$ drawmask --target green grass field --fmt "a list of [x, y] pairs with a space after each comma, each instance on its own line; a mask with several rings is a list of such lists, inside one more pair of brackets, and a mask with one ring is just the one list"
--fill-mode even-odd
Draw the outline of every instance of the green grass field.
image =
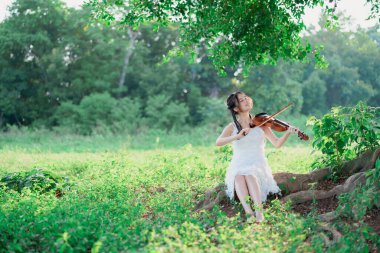
[[[1, 138], [0, 160], [0, 177], [12, 172], [29, 171], [38, 167], [59, 176], [67, 177], [71, 185], [70, 190], [66, 190], [61, 198], [55, 197], [54, 192], [39, 194], [26, 189], [20, 193], [0, 188], [0, 252], [205, 252], [307, 252], [323, 250], [322, 236], [312, 232], [315, 222], [312, 217], [304, 218], [289, 211], [289, 207], [274, 200], [265, 212], [266, 222], [260, 225], [246, 224], [239, 215], [228, 218], [218, 205], [210, 212], [193, 212], [195, 203], [204, 192], [222, 182], [228, 162], [217, 160], [221, 155], [220, 148], [212, 146], [216, 136], [208, 136], [209, 144], [204, 146], [199, 140], [189, 144], [193, 137], [189, 136], [182, 138], [182, 143], [165, 146], [158, 146], [147, 149], [131, 148], [130, 138], [114, 136], [109, 138], [100, 136], [90, 137], [60, 136], [36, 135], [19, 132], [17, 137], [4, 134]], [[268, 142], [266, 152], [273, 172], [287, 171], [305, 173], [309, 171], [312, 160], [311, 147], [306, 145], [295, 145], [296, 140], [291, 140], [292, 145], [286, 145], [281, 149], [274, 149]], [[169, 140], [179, 138], [178, 136], [167, 136]], [[161, 144], [169, 141], [161, 136]], [[147, 142], [154, 142], [154, 134], [152, 139]], [[145, 145], [141, 139], [139, 145]]]

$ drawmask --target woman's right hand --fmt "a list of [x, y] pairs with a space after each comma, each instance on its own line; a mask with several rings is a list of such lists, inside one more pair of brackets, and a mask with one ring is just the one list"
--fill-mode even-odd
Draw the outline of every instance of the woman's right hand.
[[237, 140], [239, 140], [244, 137], [250, 132], [251, 128], [245, 128], [243, 129], [239, 132], [237, 136]]

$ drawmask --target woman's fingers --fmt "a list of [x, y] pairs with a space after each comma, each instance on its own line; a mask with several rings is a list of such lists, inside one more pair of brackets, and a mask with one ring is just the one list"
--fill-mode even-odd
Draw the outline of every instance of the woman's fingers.
[[291, 133], [296, 133], [300, 130], [299, 129], [292, 126], [290, 126], [288, 131]]
[[249, 133], [250, 129], [251, 128], [244, 128], [246, 129], [242, 129], [244, 135], [247, 135]]
[[246, 128], [242, 129], [239, 133], [239, 134], [241, 137], [245, 136], [249, 133], [250, 129], [251, 128]]

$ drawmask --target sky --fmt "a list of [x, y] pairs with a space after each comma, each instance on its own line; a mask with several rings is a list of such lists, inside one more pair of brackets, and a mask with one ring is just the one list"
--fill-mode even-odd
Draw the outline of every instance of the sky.
[[[351, 30], [355, 30], [359, 24], [361, 27], [368, 27], [373, 26], [376, 22], [376, 20], [366, 21], [366, 19], [370, 13], [370, 6], [366, 5], [365, 6], [366, 0], [339, 0], [337, 10], [346, 14], [352, 16], [352, 24], [346, 29]], [[314, 9], [307, 9], [304, 18], [304, 23], [308, 26], [312, 25], [318, 28], [318, 22], [319, 16], [321, 12], [321, 8]], [[4, 19], [7, 15], [7, 6], [9, 6], [13, 0], [0, 0], [0, 21]], [[78, 8], [85, 0], [63, 0], [68, 6]]]

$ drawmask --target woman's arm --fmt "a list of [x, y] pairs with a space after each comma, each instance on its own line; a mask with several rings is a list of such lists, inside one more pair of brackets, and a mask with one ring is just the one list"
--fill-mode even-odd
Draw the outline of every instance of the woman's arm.
[[231, 122], [230, 124], [226, 126], [219, 137], [217, 138], [216, 142], [216, 146], [223, 146], [237, 139], [237, 135], [231, 136], [231, 135], [233, 131], [233, 126]]
[[246, 128], [241, 130], [238, 134], [231, 136], [233, 132], [233, 126], [231, 122], [230, 124], [226, 126], [221, 134], [217, 139], [216, 142], [216, 146], [223, 146], [235, 140], [239, 140], [249, 133], [250, 129], [251, 128]]
[[297, 132], [297, 129], [293, 127], [290, 126], [283, 136], [279, 138], [276, 136], [274, 134], [270, 128], [268, 127], [262, 127], [262, 128], [264, 131], [266, 137], [276, 148], [280, 148], [283, 144], [288, 138], [291, 133], [293, 133]]

